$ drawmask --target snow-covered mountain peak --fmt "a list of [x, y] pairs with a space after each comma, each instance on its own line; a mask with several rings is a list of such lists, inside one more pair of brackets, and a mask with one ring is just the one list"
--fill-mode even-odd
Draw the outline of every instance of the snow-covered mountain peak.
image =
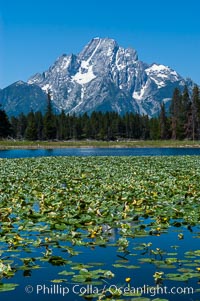
[[180, 75], [175, 71], [169, 67], [164, 65], [160, 64], [153, 63], [150, 67], [146, 68], [145, 71], [150, 78], [155, 82], [159, 89], [167, 85], [167, 81], [176, 82], [181, 80], [182, 79]]
[[81, 51], [78, 58], [86, 60], [94, 58], [99, 55], [103, 55], [108, 56], [112, 55], [114, 49], [119, 47], [116, 41], [112, 39], [106, 38], [94, 38], [85, 46], [82, 52]]
[[160, 64], [153, 63], [150, 67], [145, 70], [148, 74], [165, 74], [163, 75], [171, 74], [176, 75], [178, 78], [178, 76], [177, 72], [171, 69], [170, 67]]
[[138, 60], [138, 56], [136, 50], [132, 48], [122, 48], [114, 39], [96, 37], [89, 42], [79, 54], [64, 55], [60, 56], [48, 70], [40, 74], [38, 73], [29, 79], [28, 84], [34, 84], [38, 86], [45, 92], [50, 90], [53, 102], [58, 111], [63, 109], [68, 113], [76, 113], [91, 112], [95, 110], [108, 111], [114, 110], [121, 114], [130, 111], [151, 115], [157, 114], [160, 109], [160, 103], [165, 99], [171, 99], [175, 87], [183, 88], [184, 85], [188, 83], [175, 71], [169, 67], [161, 64], [154, 63], [150, 65]]

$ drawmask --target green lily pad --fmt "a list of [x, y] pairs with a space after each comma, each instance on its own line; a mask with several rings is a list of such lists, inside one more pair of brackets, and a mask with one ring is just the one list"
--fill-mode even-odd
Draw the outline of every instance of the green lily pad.
[[70, 276], [68, 275], [73, 275], [76, 273], [72, 272], [71, 272], [64, 270], [64, 271], [58, 273], [59, 275]]
[[152, 301], [148, 298], [143, 297], [140, 297], [136, 298], [132, 299], [132, 300], [137, 301]]
[[175, 274], [170, 273], [172, 274], [167, 274], [165, 275], [166, 279], [176, 281], [187, 281], [189, 279], [197, 277], [197, 278], [199, 277], [199, 273], [195, 273], [196, 272], [192, 273], [188, 273], [178, 274], [173, 273]]
[[71, 269], [74, 270], [79, 270], [92, 268], [92, 266], [91, 265], [81, 264], [76, 264], [74, 265], [73, 263]]
[[53, 265], [58, 266], [65, 265], [67, 262], [68, 261], [64, 259], [60, 256], [51, 256], [48, 260], [48, 262], [52, 264]]
[[176, 268], [176, 266], [171, 264], [162, 264], [162, 262], [159, 266], [160, 269], [172, 269]]
[[66, 229], [67, 228], [65, 224], [63, 223], [59, 224], [57, 223], [54, 225], [56, 230], [58, 230], [62, 231]]
[[140, 262], [147, 263], [151, 263], [155, 262], [155, 259], [151, 258], [140, 258], [138, 259]]
[[19, 285], [18, 284], [10, 283], [0, 283], [0, 292], [12, 291], [16, 289], [15, 288]]
[[132, 269], [136, 269], [140, 268], [140, 266], [132, 265], [117, 264], [113, 264], [114, 267], [117, 268], [121, 268]]
[[168, 301], [168, 299], [158, 298], [154, 299], [151, 300], [153, 301]]
[[195, 263], [185, 263], [184, 266], [191, 267], [197, 267], [198, 265], [198, 264], [194, 262]]
[[123, 296], [128, 297], [139, 297], [143, 294], [142, 293], [138, 293], [134, 292], [136, 293], [132, 292], [125, 292], [123, 295]]
[[192, 273], [195, 271], [192, 269], [185, 268], [181, 268], [177, 270], [178, 272], [185, 273]]
[[67, 282], [67, 280], [65, 279], [53, 279], [55, 280], [51, 280], [51, 282], [56, 283], [60, 283]]
[[25, 265], [18, 267], [18, 270], [23, 270], [32, 269], [30, 270], [35, 269], [39, 269], [42, 267], [38, 265], [33, 265], [29, 267]]

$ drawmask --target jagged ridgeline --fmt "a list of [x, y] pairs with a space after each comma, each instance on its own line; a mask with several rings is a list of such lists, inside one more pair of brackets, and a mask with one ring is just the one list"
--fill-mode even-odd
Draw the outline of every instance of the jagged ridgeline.
[[94, 38], [89, 42], [79, 54], [63, 55], [57, 59], [53, 65], [46, 71], [41, 74], [37, 73], [29, 79], [27, 83], [19, 81], [0, 91], [0, 101], [8, 116], [16, 116], [23, 112], [26, 114], [32, 110], [33, 112], [40, 111], [44, 113], [46, 106], [46, 95], [47, 91], [51, 91], [52, 103], [55, 112], [60, 113], [63, 109], [65, 113], [74, 114], [90, 113], [94, 111], [114, 111], [121, 115], [127, 112], [132, 112], [147, 115], [151, 117], [156, 115], [160, 110], [160, 105], [163, 101], [168, 109], [175, 87], [182, 91], [186, 85], [190, 93], [195, 84], [190, 80], [186, 80], [169, 67], [159, 64], [154, 63], [150, 65], [139, 60], [136, 50], [129, 48], [126, 49], [119, 46], [115, 40], [107, 38]]

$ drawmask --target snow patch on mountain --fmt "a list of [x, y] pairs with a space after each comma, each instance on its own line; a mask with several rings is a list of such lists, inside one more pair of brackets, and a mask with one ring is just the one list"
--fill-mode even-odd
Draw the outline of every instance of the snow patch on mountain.
[[42, 90], [46, 92], [47, 94], [50, 89], [50, 84], [44, 84], [46, 85], [42, 86]]
[[148, 87], [149, 83], [148, 81], [145, 83], [144, 83], [139, 91], [134, 91], [132, 95], [133, 95], [133, 98], [137, 100], [141, 100], [143, 99]]
[[85, 84], [89, 82], [95, 78], [96, 77], [93, 73], [92, 66], [89, 66], [89, 67], [86, 72], [80, 69], [78, 73], [77, 72], [75, 76], [72, 76], [72, 80], [74, 80], [78, 83], [82, 85], [83, 84]]

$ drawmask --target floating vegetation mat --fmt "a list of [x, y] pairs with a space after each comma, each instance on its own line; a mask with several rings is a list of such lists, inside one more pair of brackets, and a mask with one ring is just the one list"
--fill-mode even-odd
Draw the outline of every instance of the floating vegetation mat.
[[7, 301], [19, 298], [33, 300], [65, 300], [87, 300], [135, 300], [139, 301], [158, 300], [199, 300], [200, 266], [200, 222], [200, 157], [177, 157], [61, 157], [14, 159], [0, 159], [0, 294], [5, 295]]

